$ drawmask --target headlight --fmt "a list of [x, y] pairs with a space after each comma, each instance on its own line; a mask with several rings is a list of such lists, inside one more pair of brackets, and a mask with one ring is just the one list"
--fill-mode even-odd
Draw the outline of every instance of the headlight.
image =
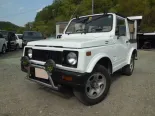
[[27, 53], [29, 58], [32, 58], [32, 49], [29, 49]]
[[76, 65], [77, 61], [77, 56], [74, 52], [70, 52], [67, 56], [67, 61], [69, 64], [73, 66], [74, 65]]

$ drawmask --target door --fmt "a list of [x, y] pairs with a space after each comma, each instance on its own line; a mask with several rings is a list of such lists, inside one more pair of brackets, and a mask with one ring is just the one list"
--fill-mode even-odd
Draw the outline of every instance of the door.
[[128, 52], [129, 44], [129, 40], [127, 32], [127, 23], [126, 19], [121, 17], [117, 17], [117, 21], [115, 22], [117, 22], [116, 27], [116, 42], [117, 56], [117, 60], [119, 65], [124, 63], [125, 62], [129, 51]]
[[16, 37], [14, 33], [10, 32], [8, 36], [8, 41], [9, 45], [8, 45], [10, 49], [16, 49], [16, 45], [17, 45], [16, 41]]

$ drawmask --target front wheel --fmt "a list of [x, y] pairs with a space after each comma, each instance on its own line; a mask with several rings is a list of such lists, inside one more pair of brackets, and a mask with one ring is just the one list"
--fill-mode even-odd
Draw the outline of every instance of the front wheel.
[[19, 45], [17, 44], [14, 49], [15, 52], [19, 47]]
[[124, 67], [123, 66], [122, 73], [128, 76], [132, 75], [134, 69], [135, 61], [134, 63], [135, 57], [133, 54], [130, 61], [130, 64], [129, 64]]
[[107, 95], [109, 91], [111, 82], [111, 78], [110, 75], [105, 67], [101, 65], [96, 65], [96, 66], [92, 73], [88, 78], [85, 84], [85, 86], [83, 90], [84, 91], [80, 91], [75, 89], [73, 90], [74, 94], [80, 101], [86, 105], [94, 105], [102, 101]]
[[3, 45], [2, 50], [2, 54], [5, 54], [6, 52], [6, 47], [7, 46]]

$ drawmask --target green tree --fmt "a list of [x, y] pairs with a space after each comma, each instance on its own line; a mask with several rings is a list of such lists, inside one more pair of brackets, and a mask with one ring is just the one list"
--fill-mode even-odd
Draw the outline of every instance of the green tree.
[[[87, 15], [92, 13], [92, 5], [91, 0], [54, 0], [54, 1], [51, 5], [47, 6], [41, 11], [37, 13], [35, 20], [33, 23], [33, 25], [32, 29], [35, 30], [43, 32], [46, 36], [47, 35], [55, 34], [55, 30], [56, 22], [63, 21], [68, 21], [73, 17], [83, 15]], [[155, 30], [155, 20], [154, 16], [155, 8], [155, 0], [142, 0], [144, 1], [138, 0], [94, 0], [94, 13], [103, 13], [104, 11], [111, 12], [116, 12], [125, 16], [143, 15], [144, 20], [143, 20], [141, 25], [142, 29], [142, 30], [146, 31]], [[26, 25], [26, 28], [30, 26]]]

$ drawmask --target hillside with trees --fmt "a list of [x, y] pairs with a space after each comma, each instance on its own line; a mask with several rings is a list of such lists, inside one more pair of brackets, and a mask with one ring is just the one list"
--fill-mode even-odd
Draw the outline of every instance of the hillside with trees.
[[[46, 35], [46, 36], [50, 36], [50, 35], [55, 33], [55, 28], [56, 22], [63, 21], [68, 21], [73, 17], [83, 15], [87, 15], [92, 13], [91, 9], [92, 7], [92, 5], [91, 0], [54, 0], [53, 4], [50, 5], [45, 7], [42, 11], [38, 12], [35, 18], [35, 20], [34, 22], [30, 22], [25, 25], [26, 29], [30, 29], [40, 31]], [[94, 0], [94, 13], [103, 13], [104, 11], [111, 12], [115, 12], [121, 14], [125, 16], [134, 16], [141, 15], [143, 16], [143, 20], [141, 24], [141, 31], [144, 32], [148, 32], [155, 31], [155, 14], [154, 16], [155, 10], [155, 0]]]
[[20, 27], [10, 22], [0, 21], [0, 30], [3, 30], [14, 31], [18, 30]]

